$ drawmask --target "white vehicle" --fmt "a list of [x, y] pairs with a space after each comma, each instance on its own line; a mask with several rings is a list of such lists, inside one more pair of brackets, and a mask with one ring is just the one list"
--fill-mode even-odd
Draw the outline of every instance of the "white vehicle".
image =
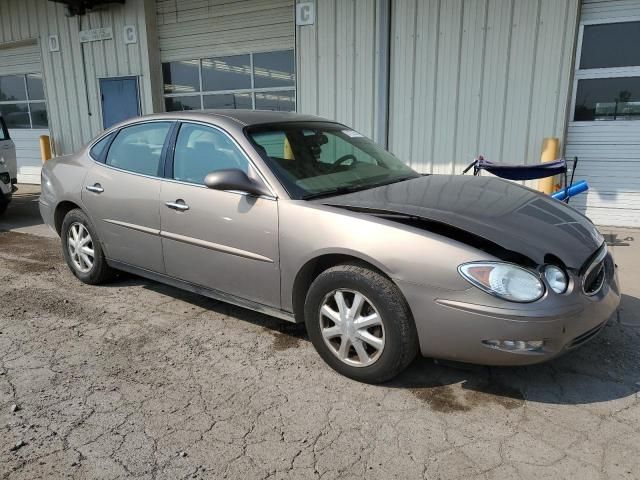
[[17, 167], [15, 146], [9, 135], [9, 133], [3, 118], [0, 114], [0, 215], [4, 213], [14, 190], [14, 186], [17, 182]]

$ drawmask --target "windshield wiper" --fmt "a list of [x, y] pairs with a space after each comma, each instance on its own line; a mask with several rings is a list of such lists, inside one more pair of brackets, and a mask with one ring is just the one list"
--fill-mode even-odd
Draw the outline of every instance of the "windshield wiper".
[[350, 186], [341, 186], [334, 189], [303, 195], [301, 199], [305, 200], [314, 199], [339, 195], [350, 193], [354, 193], [354, 192], [369, 188], [369, 186], [357, 186], [354, 185]]
[[403, 177], [391, 180], [387, 180], [382, 182], [377, 183], [368, 185], [367, 188], [374, 188], [402, 182], [408, 180], [414, 179], [420, 177], [414, 176], [406, 176], [408, 177]]
[[397, 183], [418, 177], [411, 176], [409, 177], [405, 177], [372, 184], [360, 185], [351, 185], [341, 186], [334, 189], [308, 194], [301, 197], [304, 200], [314, 199], [339, 195], [357, 192], [358, 191], [366, 190], [395, 183]]

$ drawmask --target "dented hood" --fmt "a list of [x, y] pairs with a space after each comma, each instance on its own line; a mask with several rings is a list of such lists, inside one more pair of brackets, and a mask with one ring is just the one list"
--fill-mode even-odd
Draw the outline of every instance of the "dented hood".
[[393, 184], [318, 200], [322, 204], [365, 211], [385, 212], [416, 217], [450, 226], [484, 238], [504, 248], [524, 255], [539, 264], [545, 263], [545, 255], [550, 254], [557, 256], [570, 268], [579, 269], [605, 241], [594, 225], [584, 216], [572, 208], [552, 198], [514, 183], [493, 177], [429, 175]]

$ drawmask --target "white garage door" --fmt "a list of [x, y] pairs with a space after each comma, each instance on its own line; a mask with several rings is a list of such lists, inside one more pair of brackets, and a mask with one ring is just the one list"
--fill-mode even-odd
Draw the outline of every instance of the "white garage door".
[[579, 195], [571, 203], [586, 213], [596, 224], [605, 225], [640, 227], [640, 48], [640, 0], [583, 0], [572, 105], [566, 141], [566, 157], [579, 156], [579, 164], [575, 177], [589, 181], [590, 189], [587, 195]]
[[39, 135], [49, 135], [47, 112], [44, 91], [44, 85], [41, 73], [40, 50], [37, 43], [31, 42], [4, 48], [0, 44], [0, 110], [9, 129], [9, 133], [16, 146], [16, 151], [18, 171], [18, 183], [40, 183], [41, 160], [39, 150]]

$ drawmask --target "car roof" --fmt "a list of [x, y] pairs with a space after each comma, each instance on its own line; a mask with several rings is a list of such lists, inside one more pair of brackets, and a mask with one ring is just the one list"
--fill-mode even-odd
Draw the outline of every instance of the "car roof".
[[256, 125], [286, 122], [325, 122], [336, 123], [334, 121], [313, 115], [290, 112], [281, 112], [261, 110], [245, 110], [223, 109], [214, 109], [216, 110], [192, 111], [178, 111], [147, 115], [142, 118], [149, 120], [168, 118], [190, 120], [212, 120], [212, 117], [234, 122], [244, 127]]
[[246, 110], [221, 109], [217, 110], [206, 110], [202, 113], [217, 116], [224, 116], [235, 120], [246, 125], [255, 125], [269, 123], [288, 122], [321, 121], [329, 122], [330, 120], [316, 116], [307, 114], [301, 114], [293, 112], [284, 112], [261, 110]]

